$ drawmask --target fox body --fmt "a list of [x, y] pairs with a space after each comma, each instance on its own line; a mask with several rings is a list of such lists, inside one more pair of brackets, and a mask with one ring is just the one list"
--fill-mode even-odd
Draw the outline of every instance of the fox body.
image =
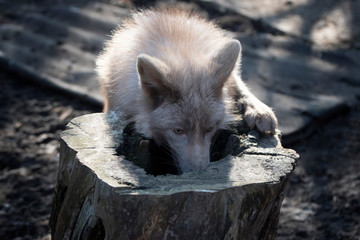
[[243, 113], [246, 121], [250, 128], [257, 127], [259, 131], [273, 133], [277, 125], [277, 120], [272, 110], [251, 94], [242, 81], [240, 75], [241, 46], [239, 41], [225, 37], [223, 32], [213, 24], [195, 15], [176, 10], [157, 11], [151, 10], [145, 10], [134, 14], [115, 32], [97, 61], [97, 69], [101, 86], [105, 97], [104, 112], [120, 111], [135, 122], [136, 131], [146, 136], [154, 139], [157, 144], [166, 144], [170, 149], [174, 157], [176, 165], [181, 172], [204, 169], [210, 163], [210, 147], [212, 138], [218, 129], [226, 128], [226, 123], [231, 119], [233, 106], [239, 107]]

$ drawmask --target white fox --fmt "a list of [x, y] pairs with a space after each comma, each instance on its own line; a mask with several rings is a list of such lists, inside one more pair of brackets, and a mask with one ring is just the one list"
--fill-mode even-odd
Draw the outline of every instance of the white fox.
[[97, 69], [101, 85], [105, 98], [104, 112], [120, 111], [135, 122], [135, 127], [137, 132], [154, 139], [156, 143], [161, 144], [165, 143], [171, 150], [174, 156], [176, 165], [180, 172], [203, 169], [210, 163], [210, 146], [212, 138], [218, 129], [225, 128], [227, 123], [231, 118], [234, 106], [242, 109], [245, 120], [250, 128], [256, 127], [260, 132], [274, 133], [277, 126], [277, 120], [273, 111], [253, 95], [249, 91], [241, 79], [240, 74], [241, 45], [239, 41], [225, 37], [223, 32], [213, 24], [193, 14], [178, 10], [146, 10], [132, 14], [131, 18], [125, 21], [122, 27], [114, 32], [112, 39], [106, 43], [106, 48], [97, 60]]

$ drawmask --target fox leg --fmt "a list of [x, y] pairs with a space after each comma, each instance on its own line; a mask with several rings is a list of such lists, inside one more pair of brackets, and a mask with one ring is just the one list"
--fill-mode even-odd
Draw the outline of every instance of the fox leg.
[[269, 133], [274, 134], [276, 129], [278, 125], [277, 119], [272, 109], [262, 102], [251, 93], [243, 82], [240, 79], [237, 83], [238, 91], [237, 98], [237, 102], [240, 112], [242, 112], [245, 120], [247, 124], [251, 129], [255, 127], [261, 132]]

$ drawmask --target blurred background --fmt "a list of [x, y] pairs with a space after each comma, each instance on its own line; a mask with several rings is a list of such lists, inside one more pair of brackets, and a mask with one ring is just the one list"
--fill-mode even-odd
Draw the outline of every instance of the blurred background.
[[274, 109], [279, 119], [283, 146], [295, 149], [301, 157], [289, 184], [288, 191], [282, 206], [277, 239], [360, 239], [360, 27], [360, 1], [356, 0], [192, 0], [185, 1], [127, 0], [59, 0], [55, 1], [35, 0], [0, 0], [0, 239], [50, 239], [48, 223], [51, 207], [52, 196], [56, 182], [60, 133], [71, 119], [77, 116], [102, 110], [102, 99], [94, 70], [96, 56], [101, 52], [105, 40], [109, 39], [113, 30], [135, 9], [151, 7], [163, 8], [172, 6], [196, 12], [223, 28], [227, 35], [241, 41], [243, 50], [242, 65], [243, 79], [255, 95]]

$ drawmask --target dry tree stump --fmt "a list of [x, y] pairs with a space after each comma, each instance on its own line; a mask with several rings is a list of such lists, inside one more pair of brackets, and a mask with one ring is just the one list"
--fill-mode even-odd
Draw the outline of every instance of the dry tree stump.
[[[62, 134], [61, 141], [58, 180], [54, 196], [50, 222], [52, 239], [207, 239], [274, 239], [281, 205], [288, 179], [293, 170], [298, 155], [292, 150], [282, 148], [277, 136], [260, 136], [255, 130], [242, 134], [241, 121], [234, 125], [233, 131], [227, 131], [214, 146], [215, 154], [220, 160], [211, 163], [203, 172], [189, 172], [181, 175], [169, 174], [156, 176], [149, 173], [155, 167], [147, 163], [149, 144], [140, 137], [131, 151], [125, 152], [131, 145], [122, 133], [111, 128], [104, 114], [99, 113], [81, 116], [72, 120]], [[120, 148], [120, 153], [128, 154], [126, 158], [115, 151]], [[130, 143], [137, 138], [132, 134]], [[141, 160], [136, 160], [136, 153]]]

